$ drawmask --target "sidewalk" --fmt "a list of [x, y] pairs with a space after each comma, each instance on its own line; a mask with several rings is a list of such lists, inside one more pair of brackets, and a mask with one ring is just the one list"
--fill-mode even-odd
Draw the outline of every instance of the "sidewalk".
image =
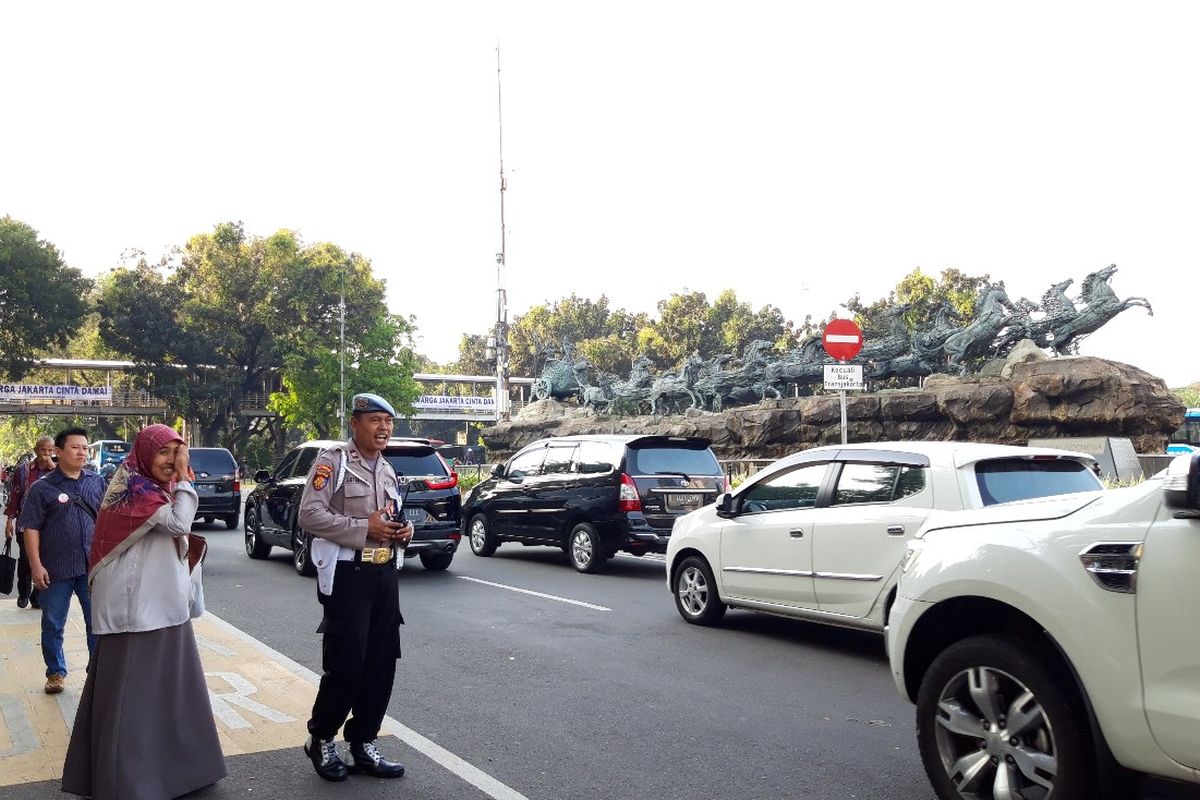
[[[203, 800], [252, 797], [261, 800], [299, 800], [303, 798], [378, 798], [403, 796], [438, 799], [494, 797], [500, 800], [527, 800], [515, 791], [390, 717], [385, 718], [381, 750], [407, 764], [410, 773], [398, 780], [381, 780], [354, 775], [345, 784], [328, 783], [317, 777], [300, 747], [307, 736], [306, 723], [316, 691], [318, 675], [209, 613], [193, 621], [229, 778], [187, 797]], [[40, 800], [71, 797], [60, 792], [60, 780], [69, 736], [85, 677], [87, 655], [83, 619], [78, 607], [73, 605], [64, 640], [69, 673], [64, 693], [49, 696], [43, 692], [45, 670], [40, 651], [40, 611], [17, 608], [15, 599], [0, 597], [0, 796], [6, 800]]]

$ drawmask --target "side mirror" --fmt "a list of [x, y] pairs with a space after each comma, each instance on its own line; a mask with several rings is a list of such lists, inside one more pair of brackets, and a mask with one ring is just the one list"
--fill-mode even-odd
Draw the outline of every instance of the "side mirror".
[[497, 464], [491, 469], [490, 475], [493, 477], [499, 478], [504, 476], [504, 464]]
[[1200, 452], [1189, 456], [1181, 456], [1173, 460], [1167, 469], [1163, 484], [1163, 492], [1164, 504], [1168, 507], [1184, 513], [1187, 517], [1200, 511]]
[[731, 493], [723, 493], [717, 502], [717, 516], [723, 518], [731, 518], [735, 516], [733, 499]]
[[265, 483], [270, 481], [271, 476], [269, 470], [261, 469], [255, 472], [254, 479], [256, 483]]

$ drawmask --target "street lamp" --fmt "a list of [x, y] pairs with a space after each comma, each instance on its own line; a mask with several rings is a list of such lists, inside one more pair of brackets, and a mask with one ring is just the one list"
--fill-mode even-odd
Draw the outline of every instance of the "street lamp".
[[339, 404], [338, 408], [339, 430], [339, 436], [343, 441], [348, 439], [345, 422], [345, 307], [345, 268], [343, 267], [339, 272], [340, 283], [339, 308], [340, 341], [339, 346]]

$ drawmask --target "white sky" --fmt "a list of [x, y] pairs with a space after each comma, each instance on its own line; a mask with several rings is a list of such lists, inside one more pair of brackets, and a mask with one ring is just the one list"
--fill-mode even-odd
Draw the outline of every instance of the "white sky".
[[422, 353], [449, 362], [462, 332], [483, 333], [494, 323], [499, 240], [495, 46], [502, 46], [510, 320], [540, 302], [607, 293], [614, 307], [647, 312], [673, 292], [734, 290], [757, 308], [770, 302], [796, 321], [825, 315], [856, 291], [869, 301], [884, 295], [915, 266], [934, 276], [948, 266], [1005, 280], [1010, 294], [1039, 298], [1052, 282], [1116, 263], [1115, 292], [1149, 297], [1156, 316], [1131, 308], [1085, 342], [1083, 353], [1134, 363], [1178, 386], [1200, 379], [1194, 324], [1200, 207], [1199, 3], [742, 2], [471, 3], [49, 3], [20, 0], [0, 10], [0, 70], [5, 84], [0, 136], [0, 210], [30, 224], [89, 275], [114, 266], [125, 248], [139, 247], [152, 257], [223, 220], [240, 220], [257, 236], [283, 227], [363, 253], [388, 281], [391, 310], [417, 316]]

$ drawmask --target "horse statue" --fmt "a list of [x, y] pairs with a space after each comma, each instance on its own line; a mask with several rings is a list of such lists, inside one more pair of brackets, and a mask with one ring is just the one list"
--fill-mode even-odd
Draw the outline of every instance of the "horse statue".
[[1014, 303], [1011, 314], [1004, 329], [994, 342], [992, 349], [993, 357], [1005, 357], [1010, 353], [1017, 343], [1026, 339], [1036, 340], [1035, 336], [1038, 330], [1038, 322], [1033, 320], [1032, 313], [1041, 310], [1039, 304], [1023, 297]]
[[1108, 283], [1117, 268], [1114, 264], [1086, 276], [1081, 285], [1081, 300], [1087, 305], [1071, 319], [1050, 329], [1050, 344], [1058, 355], [1075, 352], [1081, 339], [1097, 330], [1122, 311], [1134, 306], [1144, 307], [1152, 317], [1154, 311], [1145, 297], [1131, 297], [1124, 300], [1119, 299]]
[[643, 355], [636, 358], [632, 363], [629, 379], [622, 381], [613, 381], [611, 388], [612, 400], [609, 407], [620, 406], [618, 413], [629, 413], [628, 409], [640, 409], [641, 405], [649, 401], [650, 393], [650, 388], [655, 378], [650, 371], [651, 360]]
[[687, 358], [678, 373], [665, 373], [654, 380], [649, 396], [652, 415], [658, 415], [661, 403], [664, 415], [668, 410], [667, 399], [686, 396], [690, 402], [689, 408], [703, 408], [703, 400], [699, 393], [695, 390], [694, 386], [704, 362], [696, 353]]
[[788, 384], [795, 383], [808, 384], [822, 382], [825, 363], [832, 363], [832, 359], [824, 352], [822, 338], [818, 336], [811, 336], [794, 349], [788, 352], [784, 359], [767, 364], [764, 373], [764, 381], [780, 391], [786, 391]]
[[988, 353], [997, 335], [1007, 324], [1009, 317], [1008, 311], [1014, 304], [1008, 296], [1002, 280], [983, 289], [978, 302], [974, 319], [966, 326], [947, 338], [943, 346], [943, 351], [948, 355], [950, 363], [958, 366], [961, 374], [966, 374], [969, 360], [984, 356]]

